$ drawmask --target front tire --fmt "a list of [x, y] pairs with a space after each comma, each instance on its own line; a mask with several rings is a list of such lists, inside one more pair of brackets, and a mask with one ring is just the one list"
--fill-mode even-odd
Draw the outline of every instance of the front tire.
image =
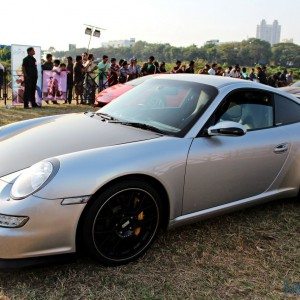
[[83, 241], [89, 253], [97, 260], [106, 265], [119, 265], [127, 263], [134, 260], [143, 255], [153, 242], [158, 230], [161, 219], [161, 200], [159, 195], [153, 187], [144, 181], [138, 180], [127, 180], [116, 184], [101, 193], [88, 209], [86, 216], [83, 223]]

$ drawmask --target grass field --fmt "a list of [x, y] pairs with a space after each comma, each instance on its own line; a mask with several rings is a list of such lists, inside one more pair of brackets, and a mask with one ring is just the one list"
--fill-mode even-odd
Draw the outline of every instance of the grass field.
[[[86, 257], [79, 258], [77, 262], [8, 272], [0, 271], [0, 299], [149, 299], [286, 299], [300, 299], [300, 201], [295, 199], [287, 199], [270, 203], [180, 228], [173, 231], [161, 233], [151, 249], [138, 261], [122, 267], [106, 268], [98, 265]], [[44, 115], [86, 111], [88, 107], [71, 105], [50, 106], [39, 109], [24, 110], [20, 108], [6, 108], [0, 104], [0, 125]]]

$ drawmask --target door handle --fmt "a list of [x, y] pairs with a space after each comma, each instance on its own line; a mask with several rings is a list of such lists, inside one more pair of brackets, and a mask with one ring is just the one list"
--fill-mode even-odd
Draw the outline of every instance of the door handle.
[[278, 154], [286, 152], [288, 149], [288, 143], [282, 143], [284, 144], [280, 144], [275, 147], [273, 151], [274, 153]]

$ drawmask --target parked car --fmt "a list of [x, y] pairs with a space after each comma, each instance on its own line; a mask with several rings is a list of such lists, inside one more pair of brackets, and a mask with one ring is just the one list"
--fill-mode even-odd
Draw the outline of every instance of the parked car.
[[300, 81], [298, 81], [290, 85], [285, 87], [281, 87], [280, 89], [284, 91], [294, 95], [295, 96], [300, 99]]
[[99, 93], [96, 96], [95, 103], [95, 107], [101, 107], [109, 103], [121, 95], [130, 90], [134, 87], [153, 77], [154, 75], [149, 75], [147, 76], [139, 77], [139, 78], [129, 81], [123, 84], [121, 83], [114, 85], [103, 90]]
[[106, 265], [117, 265], [127, 263], [138, 258], [150, 247], [160, 229], [172, 228], [272, 200], [298, 196], [300, 183], [300, 100], [278, 89], [249, 81], [216, 76], [176, 74], [149, 79], [96, 112], [51, 116], [19, 122], [0, 127], [0, 266], [19, 265], [43, 261], [50, 256], [75, 253], [80, 246], [99, 262]]

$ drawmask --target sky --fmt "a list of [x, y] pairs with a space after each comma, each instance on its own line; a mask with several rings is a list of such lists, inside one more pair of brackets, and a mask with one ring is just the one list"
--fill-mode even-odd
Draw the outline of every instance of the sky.
[[5, 45], [18, 44], [40, 46], [45, 50], [52, 46], [57, 50], [67, 50], [69, 44], [76, 44], [78, 48], [88, 46], [89, 36], [84, 34], [85, 27], [84, 23], [107, 29], [101, 31], [101, 38], [92, 37], [91, 48], [101, 47], [102, 42], [133, 38], [151, 43], [169, 43], [174, 46], [188, 46], [194, 44], [201, 47], [207, 40], [218, 39], [222, 42], [239, 41], [256, 36], [256, 27], [263, 18], [270, 25], [276, 18], [281, 26], [281, 39], [293, 38], [295, 44], [300, 44], [300, 0], [163, 0], [121, 0], [105, 1], [101, 0], [75, 1], [53, 0], [49, 1], [41, 0], [11, 0], [0, 2], [0, 44]]

